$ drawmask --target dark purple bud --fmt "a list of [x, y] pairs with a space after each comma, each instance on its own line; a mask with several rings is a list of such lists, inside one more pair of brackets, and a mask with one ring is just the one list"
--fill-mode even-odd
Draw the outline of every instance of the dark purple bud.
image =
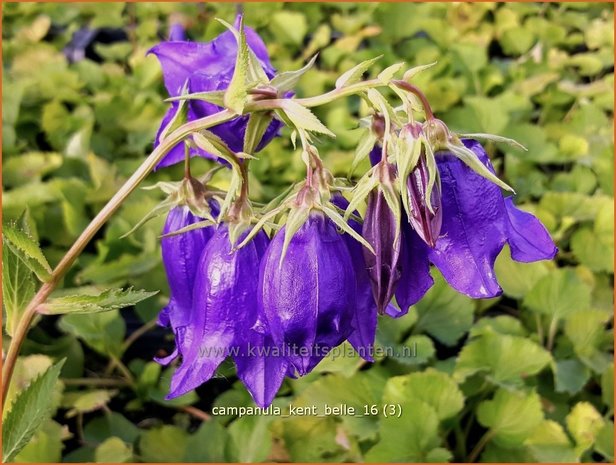
[[253, 327], [258, 317], [257, 293], [258, 279], [257, 270], [268, 243], [267, 235], [261, 230], [246, 246], [236, 250], [232, 249], [227, 225], [220, 225], [208, 243], [200, 258], [193, 294], [193, 309], [190, 322], [187, 326], [184, 338], [189, 349], [183, 355], [183, 362], [173, 375], [168, 399], [179, 396], [197, 387], [210, 379], [221, 362], [229, 355], [235, 355], [237, 348], [244, 346], [249, 329]]
[[410, 214], [409, 221], [413, 228], [424, 242], [433, 248], [435, 245], [440, 233], [442, 222], [442, 211], [440, 179], [435, 168], [433, 187], [430, 194], [430, 205], [428, 205], [428, 188], [430, 180], [430, 175], [425, 154], [422, 153], [415, 168], [411, 172], [407, 179], [407, 191], [409, 198]]
[[390, 208], [381, 189], [377, 188], [369, 194], [367, 207], [362, 232], [363, 237], [371, 244], [374, 250], [374, 254], [368, 250], [364, 249], [364, 257], [370, 278], [374, 297], [379, 313], [383, 314], [393, 296], [401, 274], [400, 253], [401, 242], [400, 223]]
[[330, 350], [344, 341], [352, 331], [353, 316], [356, 304], [356, 284], [352, 261], [348, 250], [334, 223], [319, 212], [313, 211], [305, 222], [293, 236], [282, 260], [285, 235], [285, 228], [281, 229], [273, 239], [263, 259], [260, 272], [261, 302], [274, 342], [284, 350], [287, 358], [301, 376], [313, 369]]
[[[183, 337], [185, 326], [189, 323], [192, 306], [192, 294], [200, 255], [215, 231], [213, 227], [204, 227], [176, 235], [162, 238], [161, 244], [163, 264], [165, 269], [170, 290], [170, 297], [169, 304], [160, 312], [158, 320], [162, 326], [171, 326], [176, 336], [176, 351], [169, 357], [158, 361], [164, 364], [168, 363], [176, 357], [178, 352], [182, 354], [185, 348]], [[187, 206], [178, 206], [169, 211], [163, 230], [163, 235], [171, 233], [203, 220], [193, 214]]]

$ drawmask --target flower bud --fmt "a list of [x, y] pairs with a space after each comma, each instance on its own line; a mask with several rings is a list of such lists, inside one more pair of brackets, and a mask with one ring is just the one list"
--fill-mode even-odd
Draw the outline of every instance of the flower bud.
[[284, 350], [288, 360], [301, 376], [310, 372], [331, 349], [344, 341], [353, 330], [352, 323], [356, 302], [356, 291], [355, 276], [350, 254], [334, 223], [322, 213], [313, 210], [291, 239], [282, 262], [286, 227], [280, 230], [272, 241], [263, 259], [260, 272], [261, 302], [274, 342]]
[[435, 179], [430, 193], [430, 175], [426, 160], [426, 155], [422, 153], [417, 163], [416, 167], [412, 170], [407, 179], [407, 194], [409, 198], [410, 213], [409, 217], [409, 221], [413, 228], [425, 243], [434, 248], [440, 232], [442, 223], [442, 212], [440, 179], [438, 175], [438, 170], [434, 172]]
[[383, 188], [379, 187], [371, 192], [368, 197], [368, 202], [362, 232], [363, 237], [373, 246], [374, 254], [364, 248], [364, 257], [370, 278], [374, 297], [377, 304], [378, 312], [382, 315], [394, 295], [395, 289], [401, 274], [400, 265], [400, 248], [401, 244], [400, 231], [400, 212], [394, 213], [387, 202]]

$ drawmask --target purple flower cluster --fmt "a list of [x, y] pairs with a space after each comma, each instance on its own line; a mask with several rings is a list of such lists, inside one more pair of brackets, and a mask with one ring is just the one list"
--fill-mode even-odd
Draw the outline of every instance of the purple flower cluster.
[[[163, 231], [162, 254], [171, 292], [169, 304], [159, 315], [160, 324], [171, 327], [176, 337], [176, 350], [159, 362], [166, 364], [178, 357], [182, 359], [172, 378], [168, 399], [179, 396], [210, 380], [225, 358], [232, 357], [239, 377], [260, 407], [271, 404], [285, 377], [306, 376], [335, 347], [347, 340], [364, 359], [372, 361], [378, 313], [396, 317], [403, 315], [434, 285], [429, 266], [435, 265], [454, 289], [473, 298], [492, 298], [502, 293], [494, 272], [494, 262], [506, 243], [514, 260], [526, 262], [553, 258], [557, 250], [545, 228], [535, 216], [516, 208], [511, 197], [504, 198], [499, 187], [489, 179], [495, 172], [481, 144], [467, 138], [454, 147], [473, 155], [473, 170], [452, 150], [422, 151], [400, 185], [398, 169], [378, 146], [370, 155], [378, 181], [367, 197], [367, 209], [361, 224], [356, 211], [349, 215], [347, 232], [342, 234], [332, 218], [332, 209], [347, 210], [350, 204], [341, 194], [331, 192], [327, 181], [315, 188], [308, 180], [293, 207], [302, 221], [289, 221], [270, 238], [264, 230], [237, 229], [233, 218], [221, 215], [216, 224], [168, 236], [202, 220], [181, 204], [170, 211]], [[178, 95], [187, 84], [190, 93], [226, 88], [233, 74], [237, 44], [232, 32], [226, 32], [208, 44], [185, 42], [166, 42], [152, 49], [162, 64], [166, 87], [171, 95]], [[247, 120], [242, 116], [211, 129], [234, 151], [241, 151]], [[274, 75], [263, 43], [253, 30], [246, 29], [247, 42], [268, 74]], [[197, 119], [219, 110], [217, 106], [197, 100], [189, 100], [187, 119]], [[183, 160], [183, 148], [177, 145], [158, 166], [165, 166]], [[156, 142], [179, 108], [175, 102], [164, 119]], [[271, 123], [260, 144], [264, 145], [276, 134], [280, 123]], [[373, 250], [367, 248], [350, 235], [353, 231], [363, 237]], [[410, 137], [420, 137], [421, 128], [412, 128]], [[231, 239], [236, 231], [242, 231], [239, 238]], [[191, 148], [200, 156], [210, 155]]]

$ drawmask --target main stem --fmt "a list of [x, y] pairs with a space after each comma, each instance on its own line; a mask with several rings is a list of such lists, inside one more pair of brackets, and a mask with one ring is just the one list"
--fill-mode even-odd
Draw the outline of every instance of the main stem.
[[9, 386], [19, 351], [32, 321], [36, 314], [38, 307], [43, 304], [77, 258], [89, 242], [98, 231], [118, 209], [122, 203], [137, 187], [163, 158], [172, 147], [193, 132], [220, 124], [235, 117], [235, 114], [227, 110], [223, 110], [215, 114], [184, 124], [163, 140], [146, 159], [89, 224], [54, 269], [49, 280], [43, 284], [26, 308], [16, 328], [8, 349], [2, 372], [2, 404], [4, 409]]

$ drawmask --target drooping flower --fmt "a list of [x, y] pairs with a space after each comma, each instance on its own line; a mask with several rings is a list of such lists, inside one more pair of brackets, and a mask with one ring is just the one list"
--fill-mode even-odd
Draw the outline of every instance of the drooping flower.
[[353, 331], [353, 319], [356, 303], [356, 284], [352, 260], [348, 249], [332, 221], [319, 211], [311, 211], [307, 218], [290, 240], [284, 258], [285, 228], [281, 229], [273, 239], [263, 259], [260, 272], [261, 302], [273, 340], [284, 352], [287, 359], [301, 376], [310, 372], [329, 351], [344, 341]]
[[190, 322], [187, 326], [184, 338], [189, 350], [183, 354], [183, 360], [173, 376], [168, 397], [173, 398], [192, 390], [210, 379], [224, 359], [230, 355], [234, 358], [238, 367], [238, 374], [260, 405], [269, 403], [278, 389], [286, 371], [286, 364], [275, 365], [273, 359], [265, 359], [260, 349], [267, 335], [253, 331], [259, 315], [257, 296], [259, 280], [256, 271], [269, 242], [267, 236], [262, 230], [244, 247], [237, 249], [230, 242], [228, 225], [221, 224], [201, 254], [193, 292], [193, 306]]
[[380, 161], [374, 169], [384, 173], [381, 177], [382, 184], [371, 192], [368, 196], [367, 207], [362, 230], [362, 235], [373, 247], [374, 253], [368, 250], [364, 250], [364, 257], [371, 282], [373, 294], [380, 314], [384, 313], [393, 296], [401, 274], [400, 263], [401, 233], [400, 235], [401, 218], [400, 205], [397, 206], [397, 213], [387, 201], [385, 190], [392, 186], [392, 180], [395, 175], [393, 166], [385, 161]]
[[[500, 295], [502, 291], [494, 273], [494, 262], [506, 243], [510, 245], [512, 258], [517, 261], [528, 262], [553, 258], [558, 251], [548, 232], [538, 219], [532, 215], [516, 208], [511, 197], [504, 198], [499, 187], [470, 168], [462, 161], [451, 153], [445, 151], [436, 153], [436, 161], [441, 179], [442, 227], [434, 248], [429, 249], [424, 260], [421, 256], [421, 238], [417, 235], [409, 235], [404, 239], [407, 246], [420, 252], [414, 256], [426, 264], [428, 260], [436, 266], [454, 289], [473, 298], [490, 298]], [[466, 139], [461, 142], [471, 150], [493, 175], [494, 170], [482, 146], [474, 140]], [[402, 279], [408, 282], [413, 279], [412, 275]]]
[[407, 179], [407, 194], [409, 199], [410, 213], [408, 219], [413, 228], [423, 241], [431, 247], [435, 246], [436, 241], [440, 234], [442, 223], [441, 190], [441, 185], [440, 178], [437, 174], [434, 184], [429, 187], [429, 172], [425, 153], [421, 153], [416, 166], [411, 172]]
[[[157, 360], [163, 364], [167, 364], [187, 350], [184, 341], [185, 330], [190, 320], [193, 300], [192, 294], [197, 272], [199, 258], [214, 231], [213, 227], [204, 227], [168, 237], [164, 237], [161, 241], [162, 258], [170, 290], [170, 299], [168, 304], [159, 314], [158, 321], [161, 326], [173, 328], [176, 340], [176, 348], [172, 354], [167, 357]], [[169, 211], [163, 230], [163, 235], [178, 231], [202, 220], [191, 212], [188, 206], [177, 206]]]
[[[179, 96], [186, 84], [190, 93], [223, 90], [227, 88], [234, 73], [238, 42], [231, 31], [226, 31], [208, 43], [203, 43], [184, 41], [174, 41], [162, 42], [149, 50], [160, 60], [165, 85], [170, 96]], [[248, 116], [242, 116], [211, 128], [211, 131], [223, 139], [234, 153], [242, 150]], [[275, 70], [271, 65], [266, 47], [257, 33], [246, 26], [245, 31], [247, 44], [254, 53], [269, 78], [273, 77]], [[217, 105], [200, 100], [189, 100], [187, 106], [187, 120], [191, 121], [213, 114], [221, 110]], [[176, 144], [156, 167], [160, 168], [180, 162], [184, 159], [184, 144]], [[155, 146], [159, 144], [163, 130], [173, 119], [179, 108], [178, 102], [174, 102], [164, 117], [155, 139]], [[282, 123], [274, 119], [267, 129], [259, 145], [258, 150], [264, 147], [277, 133]], [[191, 148], [191, 154], [212, 158], [216, 157], [199, 149]], [[235, 23], [238, 27], [240, 17]]]

